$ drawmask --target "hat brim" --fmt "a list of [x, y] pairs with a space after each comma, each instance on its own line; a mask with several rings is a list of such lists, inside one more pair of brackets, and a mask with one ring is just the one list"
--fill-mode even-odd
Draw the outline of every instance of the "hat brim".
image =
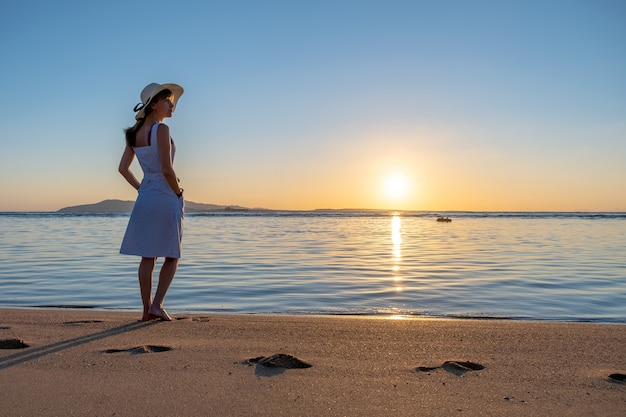
[[145, 109], [150, 103], [153, 98], [161, 92], [165, 90], [171, 90], [173, 98], [172, 101], [174, 108], [176, 108], [177, 102], [184, 92], [183, 87], [177, 84], [170, 83], [168, 84], [162, 84], [157, 87], [153, 92], [147, 104], [135, 115], [135, 119], [138, 120], [145, 117]]

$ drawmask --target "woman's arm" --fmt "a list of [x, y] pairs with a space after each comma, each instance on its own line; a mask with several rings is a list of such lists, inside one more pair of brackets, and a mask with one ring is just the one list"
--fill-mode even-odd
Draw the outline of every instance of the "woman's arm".
[[127, 145], [125, 149], [121, 158], [118, 170], [122, 176], [126, 179], [131, 186], [138, 190], [141, 184], [130, 170], [130, 167], [134, 159], [135, 154], [132, 148]]
[[157, 138], [162, 172], [172, 190], [178, 195], [183, 192], [179, 186], [177, 177], [173, 167], [171, 155], [171, 140], [168, 126], [164, 124], [159, 124], [157, 131]]

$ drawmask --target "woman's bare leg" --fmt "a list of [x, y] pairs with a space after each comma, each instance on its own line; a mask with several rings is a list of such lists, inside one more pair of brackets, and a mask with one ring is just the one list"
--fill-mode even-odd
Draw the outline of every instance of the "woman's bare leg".
[[151, 298], [152, 286], [152, 280], [153, 272], [156, 260], [155, 258], [150, 258], [142, 257], [138, 272], [140, 291], [143, 307], [143, 314], [142, 321], [146, 321], [151, 319], [149, 312], [152, 302]]
[[159, 276], [159, 280], [153, 303], [148, 310], [150, 315], [169, 321], [173, 318], [167, 313], [163, 307], [163, 302], [170, 285], [174, 278], [175, 273], [177, 269], [178, 262], [178, 258], [165, 258]]

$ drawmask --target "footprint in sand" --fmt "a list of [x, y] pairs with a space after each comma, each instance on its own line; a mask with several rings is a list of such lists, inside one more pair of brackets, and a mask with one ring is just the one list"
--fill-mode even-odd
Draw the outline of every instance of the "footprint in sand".
[[263, 356], [249, 359], [242, 363], [250, 365], [255, 364], [271, 368], [295, 369], [302, 368], [309, 368], [313, 366], [297, 358], [287, 354], [275, 354], [275, 355], [264, 357]]
[[430, 372], [438, 369], [442, 369], [453, 374], [457, 376], [463, 376], [466, 372], [482, 370], [485, 369], [485, 366], [476, 363], [465, 361], [445, 361], [441, 366], [429, 367], [424, 367], [420, 366], [415, 369], [415, 372]]
[[108, 349], [103, 352], [108, 354], [124, 352], [129, 353], [133, 355], [137, 354], [150, 353], [156, 353], [170, 351], [174, 349], [166, 346], [146, 345], [142, 345], [144, 346], [140, 346], [127, 349]]
[[442, 367], [441, 366], [431, 367], [424, 367], [420, 366], [415, 369], [415, 372], [430, 372], [438, 369]]
[[609, 375], [609, 380], [613, 382], [626, 383], [626, 374], [616, 373], [614, 373]]
[[3, 339], [1, 340], [0, 341], [0, 349], [21, 349], [29, 347], [30, 346], [23, 341], [24, 340], [16, 339]]
[[12, 328], [8, 326], [0, 326], [0, 330], [8, 330]]
[[67, 325], [71, 325], [88, 324], [99, 323], [103, 323], [103, 321], [101, 320], [79, 320], [77, 321], [71, 321], [65, 322], [62, 324]]

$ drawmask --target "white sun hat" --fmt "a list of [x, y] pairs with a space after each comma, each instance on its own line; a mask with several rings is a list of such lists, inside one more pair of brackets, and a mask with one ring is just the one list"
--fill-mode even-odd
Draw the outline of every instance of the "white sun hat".
[[137, 112], [135, 119], [138, 120], [145, 116], [145, 109], [153, 98], [163, 90], [169, 90], [173, 93], [172, 102], [175, 108], [177, 103], [177, 102], [184, 92], [184, 89], [179, 85], [171, 83], [166, 84], [150, 83], [142, 91], [140, 95], [141, 102], [134, 107], [134, 111]]

